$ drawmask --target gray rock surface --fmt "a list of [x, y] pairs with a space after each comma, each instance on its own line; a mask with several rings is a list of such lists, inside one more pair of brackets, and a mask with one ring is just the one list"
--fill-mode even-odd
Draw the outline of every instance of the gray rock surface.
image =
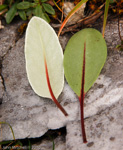
[[[35, 150], [52, 150], [53, 148], [53, 141], [49, 140], [43, 140], [38, 144], [36, 144], [32, 145], [32, 149]], [[65, 150], [66, 148], [65, 140], [64, 137], [60, 136], [59, 136], [54, 140], [54, 144], [55, 150]]]
[[[5, 89], [2, 103], [0, 106], [0, 121], [5, 121], [11, 124], [13, 128], [15, 135], [17, 139], [36, 137], [39, 137], [43, 135], [50, 129], [56, 129], [67, 125], [66, 150], [81, 150], [81, 149], [85, 150], [88, 148], [93, 146], [95, 149], [99, 149], [103, 150], [100, 146], [105, 146], [104, 150], [111, 148], [112, 150], [116, 150], [115, 144], [120, 146], [116, 149], [119, 150], [123, 148], [121, 140], [123, 139], [122, 131], [123, 123], [122, 119], [123, 113], [122, 105], [123, 95], [123, 53], [116, 51], [114, 47], [120, 42], [119, 36], [117, 31], [117, 23], [115, 20], [113, 23], [109, 23], [107, 26], [105, 35], [108, 47], [108, 57], [105, 65], [100, 75], [97, 80], [93, 86], [89, 91], [86, 96], [85, 101], [85, 123], [88, 141], [89, 141], [88, 145], [82, 144], [81, 133], [80, 129], [79, 102], [77, 97], [66, 82], [64, 88], [59, 98], [60, 103], [67, 111], [69, 115], [68, 117], [65, 117], [59, 110], [51, 100], [37, 96], [34, 92], [30, 86], [26, 75], [24, 53], [24, 37], [23, 37], [16, 41], [16, 29], [11, 30], [12, 25], [5, 27], [2, 32], [4, 38], [7, 30], [9, 30], [8, 38], [5, 38], [5, 41], [1, 43], [0, 52], [3, 57], [2, 64], [2, 71], [1, 73], [4, 79]], [[7, 125], [2, 126], [2, 136], [0, 140], [8, 140], [13, 139], [10, 129]], [[112, 116], [114, 118], [112, 122], [108, 119]], [[110, 147], [110, 143], [115, 143], [116, 143], [111, 146]], [[4, 53], [3, 51], [3, 47], [5, 47]], [[8, 40], [10, 35], [10, 42]], [[115, 129], [119, 129], [118, 131]]]
[[1, 105], [4, 93], [4, 88], [2, 78], [0, 76], [0, 103]]
[[14, 47], [18, 39], [18, 36], [19, 32], [17, 32], [17, 31], [19, 27], [23, 22], [15, 22], [11, 25], [7, 25], [3, 28], [5, 29], [0, 30], [0, 57], [4, 57], [7, 53], [10, 49], [11, 50], [12, 47]]
[[81, 135], [81, 130], [80, 121], [74, 121], [67, 124], [67, 130], [66, 145], [66, 149], [69, 150], [111, 150], [118, 150], [123, 149], [123, 120], [122, 122], [123, 114], [123, 101], [119, 101], [110, 107], [106, 108], [106, 110], [85, 120], [85, 124], [88, 142], [87, 144], [83, 144], [82, 142]]

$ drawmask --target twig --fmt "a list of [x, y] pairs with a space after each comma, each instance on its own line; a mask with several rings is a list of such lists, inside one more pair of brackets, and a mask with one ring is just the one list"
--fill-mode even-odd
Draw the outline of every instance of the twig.
[[82, 22], [84, 26], [85, 25], [93, 24], [103, 13], [103, 11], [99, 12], [98, 14], [94, 15], [92, 15], [83, 19], [79, 21], [74, 25], [67, 27], [61, 32], [61, 36], [62, 35], [67, 32], [74, 31], [78, 30], [76, 28], [80, 27]]

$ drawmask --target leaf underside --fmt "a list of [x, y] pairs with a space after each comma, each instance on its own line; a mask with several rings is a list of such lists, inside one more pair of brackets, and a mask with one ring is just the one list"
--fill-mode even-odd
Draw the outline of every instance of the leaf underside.
[[63, 113], [66, 117], [67, 116], [69, 115], [67, 113], [59, 103], [55, 97], [51, 87], [49, 76], [47, 65], [46, 56], [45, 55], [45, 51], [44, 54], [44, 62], [46, 75], [47, 84], [49, 89], [50, 94], [53, 100], [58, 107]]
[[25, 48], [26, 68], [28, 79], [34, 91], [40, 96], [51, 98], [66, 117], [68, 115], [67, 113], [59, 103], [56, 98], [58, 98], [58, 97], [62, 90], [64, 85], [64, 78], [63, 59], [63, 54], [57, 35], [48, 23], [42, 19], [38, 17], [33, 17], [29, 23], [28, 26], [26, 33]]
[[26, 33], [25, 46], [25, 51], [26, 65], [27, 75], [30, 83], [33, 89], [38, 95], [43, 97], [52, 98], [49, 92], [49, 89], [47, 83], [45, 70], [44, 57], [44, 51], [47, 62], [49, 77], [52, 89], [54, 94], [57, 99], [62, 90], [64, 85], [64, 78], [63, 59], [63, 54], [61, 46], [60, 46], [58, 38], [56, 34], [49, 24], [45, 21], [42, 19], [38, 17], [33, 17], [29, 23], [28, 26]]

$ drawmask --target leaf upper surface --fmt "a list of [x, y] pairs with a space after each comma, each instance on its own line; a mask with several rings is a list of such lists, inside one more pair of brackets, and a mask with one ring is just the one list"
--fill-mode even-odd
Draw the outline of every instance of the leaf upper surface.
[[13, 5], [9, 11], [7, 13], [6, 17], [6, 21], [8, 24], [12, 21], [15, 16], [17, 11], [16, 7], [17, 3], [13, 4]]
[[86, 44], [85, 63], [85, 76], [84, 93], [86, 93], [88, 91], [95, 81], [100, 73], [103, 66], [106, 60], [107, 52], [107, 47], [105, 41], [102, 36], [100, 32], [94, 29], [90, 29], [92, 28], [88, 29], [84, 29], [76, 33], [69, 41], [66, 47], [64, 55], [64, 64], [65, 76], [68, 82], [68, 83], [76, 94], [79, 96], [80, 96], [81, 87], [82, 77], [83, 58], [84, 47], [84, 43]]

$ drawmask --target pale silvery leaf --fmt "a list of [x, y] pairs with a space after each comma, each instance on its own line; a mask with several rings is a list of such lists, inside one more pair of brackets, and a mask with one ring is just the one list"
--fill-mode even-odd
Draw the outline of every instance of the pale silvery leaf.
[[63, 54], [62, 49], [59, 42], [58, 38], [55, 32], [51, 26], [45, 21], [42, 19], [38, 17], [33, 17], [30, 21], [28, 25], [26, 33], [25, 46], [25, 54], [26, 64], [26, 68], [28, 79], [34, 91], [40, 96], [46, 97], [48, 98], [52, 98], [48, 88], [48, 86], [46, 78], [45, 66], [44, 61], [46, 57], [46, 60], [48, 71], [51, 87], [55, 97], [58, 98], [58, 97], [62, 90], [64, 85], [64, 78], [63, 59]]

